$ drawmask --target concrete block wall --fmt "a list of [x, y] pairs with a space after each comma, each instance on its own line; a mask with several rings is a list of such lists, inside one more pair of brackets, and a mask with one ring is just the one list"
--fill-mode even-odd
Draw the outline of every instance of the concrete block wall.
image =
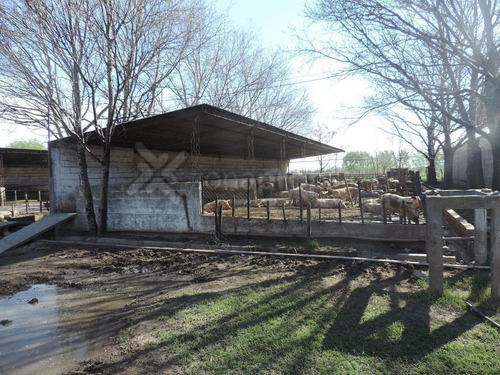
[[[209, 221], [201, 216], [201, 190], [200, 183], [196, 182], [188, 183], [183, 182], [179, 183], [153, 183], [145, 185], [139, 184], [110, 185], [108, 205], [108, 231], [114, 231], [175, 232], [204, 231], [209, 229]], [[77, 214], [73, 229], [88, 231], [83, 198], [83, 194], [79, 193], [76, 200]], [[100, 203], [99, 189], [93, 189], [95, 209]]]
[[[51, 148], [51, 166], [52, 170], [51, 189], [51, 204], [55, 212], [74, 212], [76, 209], [76, 203], [77, 193], [80, 187], [80, 173], [77, 155], [74, 151], [60, 145]], [[124, 148], [113, 148], [111, 152], [110, 185], [129, 184], [133, 183], [139, 176], [136, 166], [133, 150]], [[101, 168], [99, 163], [92, 156], [88, 155], [87, 159], [89, 176], [91, 186], [100, 186], [100, 174]], [[99, 148], [91, 148], [96, 155], [100, 154]]]
[[[243, 158], [200, 155], [195, 166], [192, 156], [187, 153], [175, 153], [163, 152], [137, 147], [135, 149], [129, 148], [113, 148], [111, 152], [110, 185], [123, 185], [135, 183], [169, 183], [190, 181], [203, 175], [203, 179], [233, 179], [249, 177], [254, 177], [258, 175], [280, 175], [286, 172], [288, 161], [264, 160], [248, 160]], [[51, 188], [51, 202], [53, 208], [58, 212], [70, 212], [76, 209], [76, 193], [80, 186], [80, 178], [77, 154], [72, 150], [66, 147], [61, 143], [54, 143], [50, 150], [52, 175]], [[87, 159], [91, 187], [100, 185], [100, 176], [101, 166], [89, 153]], [[101, 151], [99, 147], [91, 147], [91, 151], [96, 155], [100, 155]]]
[[[465, 144], [454, 153], [453, 164], [453, 181], [456, 186], [466, 186], [467, 182], [466, 168], [467, 156], [467, 148]], [[482, 151], [482, 162], [483, 174], [485, 182], [485, 187], [492, 188], [493, 165], [493, 161], [490, 143], [484, 139], [479, 139], [479, 145]]]

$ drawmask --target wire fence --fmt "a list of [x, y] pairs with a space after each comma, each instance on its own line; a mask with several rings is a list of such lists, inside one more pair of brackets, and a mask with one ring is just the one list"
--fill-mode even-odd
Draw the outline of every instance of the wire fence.
[[[355, 179], [349, 178], [343, 174], [326, 173], [322, 174], [292, 174], [281, 176], [235, 179], [202, 180], [203, 214], [215, 214], [220, 210], [222, 215], [246, 218], [263, 218], [269, 220], [304, 220], [305, 210], [310, 208], [310, 219], [316, 221], [365, 222], [390, 223], [393, 219], [392, 214], [387, 215], [387, 211], [383, 208], [380, 198], [383, 194], [389, 192], [405, 196], [418, 195], [422, 192], [416, 187], [420, 182], [414, 183], [409, 177], [410, 173], [404, 172], [407, 178], [403, 184], [392, 177]], [[405, 214], [400, 214], [403, 224], [409, 224]], [[400, 222], [398, 217], [394, 222]]]

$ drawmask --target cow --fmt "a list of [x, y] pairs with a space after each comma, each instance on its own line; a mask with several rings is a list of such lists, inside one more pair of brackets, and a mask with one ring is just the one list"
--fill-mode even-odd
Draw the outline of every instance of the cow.
[[[302, 203], [305, 204], [311, 204], [311, 206], [315, 206], [317, 205], [317, 201], [319, 197], [319, 194], [311, 191], [302, 190], [301, 194], [302, 196]], [[297, 205], [297, 202], [299, 202], [299, 188], [295, 188], [290, 190], [289, 191], [289, 205]]]
[[358, 188], [356, 187], [347, 187], [349, 188], [331, 189], [330, 190], [330, 197], [332, 198], [336, 198], [340, 199], [347, 200], [352, 198], [355, 202], [356, 201], [359, 195]]
[[340, 199], [336, 198], [334, 199], [318, 199], [317, 202], [318, 207], [325, 208], [338, 208], [340, 204], [341, 209], [342, 208], [347, 208], [344, 201]]
[[412, 221], [418, 224], [418, 211], [413, 202], [411, 198], [388, 193], [382, 196], [382, 202], [385, 206], [386, 212], [388, 216], [390, 221], [392, 221], [392, 214], [398, 214], [401, 224], [403, 221], [403, 202], [405, 202], [405, 212], [409, 225]]
[[[214, 213], [215, 211], [216, 206], [216, 202], [214, 201], [213, 201], [203, 205], [203, 212], [206, 213]], [[228, 200], [219, 200], [218, 203], [219, 206], [222, 206], [222, 209], [225, 210], [231, 210], [232, 208]]]

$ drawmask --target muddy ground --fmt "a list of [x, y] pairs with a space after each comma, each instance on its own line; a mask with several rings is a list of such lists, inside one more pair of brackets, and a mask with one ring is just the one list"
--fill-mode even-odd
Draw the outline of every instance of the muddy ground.
[[[39, 241], [23, 247], [0, 254], [0, 296], [8, 296], [25, 289], [34, 284], [55, 284], [70, 288], [92, 288], [92, 283], [74, 282], [75, 278], [82, 275], [114, 278], [128, 276], [127, 283], [133, 283], [134, 275], [162, 275], [168, 278], [169, 282], [181, 282], [194, 290], [204, 289], [218, 291], [223, 291], [240, 283], [242, 285], [261, 271], [290, 275], [295, 273], [308, 274], [309, 270], [314, 270], [310, 276], [315, 277], [341, 273], [348, 276], [352, 269], [359, 275], [360, 268], [369, 280], [375, 276], [381, 279], [403, 273], [410, 277], [413, 267], [375, 263], [363, 263], [354, 261], [301, 259], [256, 256], [203, 254], [139, 248], [121, 248], [102, 246], [88, 246], [61, 244]], [[79, 362], [74, 369], [66, 374], [111, 374], [120, 373], [125, 370], [116, 364], [131, 363], [127, 357], [131, 354], [123, 351], [117, 339], [120, 332], [127, 327], [127, 317], [131, 316], [157, 296], [165, 293], [165, 283], [158, 283], [145, 293], [136, 295], [135, 300], [105, 319], [114, 322], [101, 343], [103, 349]], [[326, 247], [328, 253], [359, 255], [376, 252], [377, 250], [400, 251], [387, 244], [375, 245], [344, 242]], [[278, 250], [282, 252], [307, 252], [303, 244], [277, 244], [273, 242], [253, 244], [261, 250]], [[149, 361], [149, 358], [136, 358], [125, 373], [130, 374], [141, 373], [141, 361]]]

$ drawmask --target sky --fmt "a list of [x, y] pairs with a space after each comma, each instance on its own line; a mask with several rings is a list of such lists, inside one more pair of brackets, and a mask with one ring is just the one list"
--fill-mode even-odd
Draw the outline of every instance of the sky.
[[[349, 108], [359, 104], [363, 93], [369, 90], [369, 84], [361, 79], [353, 78], [347, 81], [339, 81], [331, 79], [314, 80], [326, 76], [325, 70], [327, 66], [319, 64], [304, 70], [302, 62], [296, 59], [296, 76], [293, 81], [306, 81], [313, 78], [312, 82], [302, 83], [307, 88], [312, 102], [317, 110], [317, 114], [313, 120], [313, 125], [324, 124], [337, 133], [329, 144], [347, 151], [366, 151], [373, 155], [377, 152], [385, 150], [397, 150], [402, 147], [407, 148], [377, 127], [382, 125], [383, 120], [378, 118], [368, 118], [356, 125], [348, 126], [349, 121], [342, 118], [350, 114]], [[301, 29], [306, 19], [300, 15], [304, 13], [304, 0], [215, 0], [220, 11], [227, 12], [231, 21], [236, 25], [243, 28], [252, 28], [259, 37], [263, 44], [270, 47], [280, 47], [287, 50], [296, 43], [291, 31], [292, 26]], [[46, 131], [41, 130], [35, 131], [13, 124], [0, 126], [0, 147], [6, 147], [12, 140], [37, 138], [43, 141], [47, 139]]]
[[[366, 151], [373, 155], [377, 152], [385, 150], [397, 150], [407, 147], [398, 140], [379, 129], [383, 125], [383, 119], [372, 117], [366, 119], [357, 124], [349, 126], [350, 121], [346, 119], [352, 112], [350, 108], [358, 106], [362, 98], [362, 93], [369, 91], [369, 84], [360, 78], [353, 78], [345, 81], [340, 81], [332, 79], [312, 81], [304, 84], [307, 88], [313, 103], [317, 109], [317, 114], [313, 121], [313, 125], [324, 124], [337, 132], [330, 144], [346, 151]], [[306, 20], [303, 15], [305, 9], [304, 0], [217, 0], [218, 7], [222, 10], [228, 10], [229, 17], [237, 25], [244, 27], [252, 27], [264, 44], [288, 49], [296, 44], [291, 28], [302, 28]], [[298, 72], [297, 82], [327, 76], [326, 70], [331, 67], [324, 65], [318, 64]], [[303, 67], [302, 63], [296, 65]]]

